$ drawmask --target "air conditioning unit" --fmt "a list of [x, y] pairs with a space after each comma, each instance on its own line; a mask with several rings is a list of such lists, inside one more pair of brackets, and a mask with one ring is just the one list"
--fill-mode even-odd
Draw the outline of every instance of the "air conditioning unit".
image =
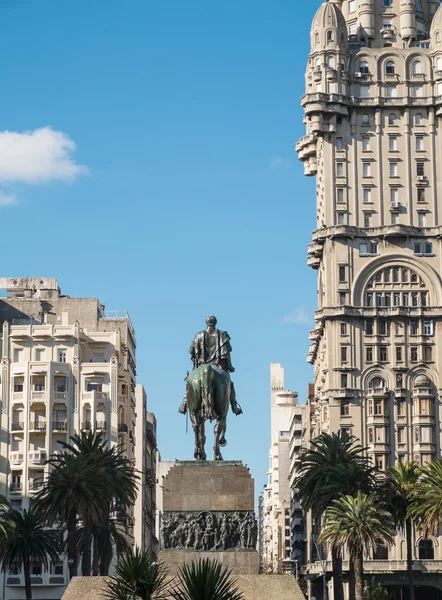
[[400, 201], [394, 200], [392, 201], [390, 201], [390, 208], [396, 209], [399, 208], [400, 203], [398, 202]]
[[354, 77], [356, 78], [360, 78], [362, 77], [362, 73], [360, 72], [355, 72]]
[[426, 178], [425, 177], [425, 176], [420, 175], [418, 176], [417, 177], [417, 181], [420, 182], [424, 182]]

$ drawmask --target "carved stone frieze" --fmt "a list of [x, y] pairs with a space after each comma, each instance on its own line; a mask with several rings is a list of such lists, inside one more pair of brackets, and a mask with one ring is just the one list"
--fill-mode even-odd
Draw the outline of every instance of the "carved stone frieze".
[[166, 550], [212, 551], [234, 551], [255, 550], [257, 539], [257, 523], [253, 511], [235, 511], [217, 512], [203, 511], [201, 512], [163, 512], [161, 522], [161, 549]]

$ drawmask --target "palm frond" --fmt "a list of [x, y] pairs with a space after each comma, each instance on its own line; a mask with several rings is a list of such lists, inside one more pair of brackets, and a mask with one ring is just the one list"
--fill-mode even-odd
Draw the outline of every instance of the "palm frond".
[[237, 587], [237, 581], [232, 576], [231, 572], [219, 562], [206, 559], [201, 559], [197, 562], [193, 562], [187, 565], [183, 565], [178, 573], [177, 583], [172, 591], [171, 596], [174, 600], [243, 600], [244, 597]]

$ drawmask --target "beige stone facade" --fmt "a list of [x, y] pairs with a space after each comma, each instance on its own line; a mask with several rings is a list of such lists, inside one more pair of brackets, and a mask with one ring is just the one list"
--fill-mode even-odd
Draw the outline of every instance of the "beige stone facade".
[[[318, 271], [318, 306], [308, 359], [314, 366], [315, 395], [310, 404], [311, 418], [308, 436], [341, 430], [357, 436], [381, 470], [407, 459], [421, 465], [441, 456], [441, 433], [440, 374], [442, 365], [442, 284], [441, 275], [442, 179], [439, 172], [442, 161], [442, 11], [438, 1], [415, 0], [336, 0], [322, 3], [313, 21], [306, 79], [306, 93], [302, 100], [305, 113], [306, 135], [296, 144], [300, 159], [304, 162], [306, 175], [316, 177], [317, 224], [308, 251], [308, 264]], [[442, 538], [426, 542], [416, 537], [415, 556], [417, 561], [435, 557], [430, 567], [442, 569]], [[405, 556], [405, 542], [398, 536], [396, 545], [389, 553], [389, 568], [402, 569]], [[315, 558], [314, 544], [309, 545], [309, 557]], [[383, 549], [377, 557], [386, 557]]]
[[[61, 442], [68, 442], [71, 435], [84, 431], [101, 431], [112, 444], [122, 444], [129, 459], [135, 459], [136, 436], [135, 431], [136, 342], [134, 329], [127, 313], [108, 313], [96, 298], [72, 298], [62, 295], [56, 280], [47, 278], [0, 279], [0, 287], [7, 289], [7, 296], [0, 299], [1, 345], [1, 425], [3, 433], [1, 437], [0, 493], [5, 494], [14, 508], [27, 508], [32, 497], [41, 486], [48, 472], [47, 458], [62, 448]], [[40, 565], [33, 565], [33, 598], [60, 599], [67, 581], [67, 565], [65, 560], [59, 564], [51, 564], [49, 572], [45, 572]], [[4, 600], [24, 598], [24, 581], [22, 572], [6, 573], [1, 581]], [[129, 538], [133, 540], [134, 509], [123, 517], [127, 525]], [[139, 495], [138, 502], [142, 502], [143, 495]]]

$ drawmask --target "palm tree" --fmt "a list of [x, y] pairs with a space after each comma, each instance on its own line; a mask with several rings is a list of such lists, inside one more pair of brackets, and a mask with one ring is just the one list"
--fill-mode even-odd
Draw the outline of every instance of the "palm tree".
[[123, 555], [118, 559], [115, 576], [109, 578], [106, 583], [105, 597], [111, 600], [134, 600], [139, 598], [142, 600], [162, 600], [169, 597], [167, 590], [169, 585], [167, 578], [167, 572], [164, 566], [160, 563], [155, 562], [153, 555], [149, 552], [143, 552], [138, 547], [134, 550]]
[[79, 518], [93, 518], [98, 520], [103, 508], [103, 503], [113, 495], [108, 481], [93, 462], [87, 458], [64, 450], [59, 454], [52, 456], [48, 462], [52, 468], [46, 482], [35, 497], [40, 509], [45, 515], [49, 525], [59, 522], [67, 527], [67, 549], [70, 578], [77, 575], [78, 554], [77, 549], [77, 527]]
[[59, 561], [59, 553], [61, 546], [61, 539], [60, 532], [49, 529], [42, 513], [36, 505], [31, 505], [29, 510], [18, 511], [11, 509], [4, 513], [2, 520], [7, 522], [9, 531], [6, 540], [2, 561], [2, 571], [16, 567], [23, 568], [25, 585], [26, 600], [32, 600], [31, 575], [31, 564], [36, 563], [40, 564], [48, 571], [49, 559], [54, 562]]
[[[65, 449], [83, 460], [91, 461], [99, 473], [99, 477], [106, 480], [106, 487], [112, 494], [102, 498], [101, 512], [86, 511], [82, 514], [83, 528], [82, 561], [82, 576], [89, 576], [91, 572], [91, 552], [93, 533], [94, 528], [101, 531], [102, 550], [107, 556], [100, 556], [103, 566], [107, 563], [109, 555], [112, 556], [112, 550], [109, 551], [109, 544], [104, 542], [104, 533], [105, 525], [109, 525], [108, 541], [112, 539], [113, 534], [117, 533], [114, 525], [109, 518], [112, 506], [118, 506], [123, 511], [135, 503], [137, 492], [137, 485], [138, 475], [130, 460], [124, 456], [124, 449], [120, 446], [109, 447], [107, 441], [103, 438], [101, 433], [84, 432], [80, 435], [75, 435], [71, 437], [72, 444], [63, 443]], [[100, 546], [97, 540], [97, 547], [95, 551], [95, 557]]]
[[439, 525], [442, 520], [442, 460], [437, 460], [429, 463], [421, 468], [421, 475], [416, 484], [416, 491], [411, 503], [409, 513], [426, 535], [431, 535], [436, 534]]
[[324, 514], [324, 524], [318, 541], [329, 546], [335, 546], [341, 548], [346, 545], [349, 551], [355, 584], [356, 600], [363, 600], [363, 584], [362, 580], [363, 568], [363, 559], [364, 553], [368, 553], [369, 548], [381, 543], [389, 545], [393, 543], [394, 523], [391, 515], [380, 503], [376, 495], [358, 492], [356, 496], [345, 496], [333, 501]]
[[[357, 443], [355, 438], [339, 433], [330, 434], [324, 433], [311, 441], [311, 448], [304, 451], [297, 464], [297, 476], [295, 480], [295, 486], [298, 498], [302, 503], [304, 510], [311, 510], [314, 519], [318, 521], [332, 501], [344, 495], [356, 495], [359, 489], [367, 493], [376, 487], [376, 480], [375, 471], [371, 466], [368, 459], [362, 456], [362, 447]], [[334, 597], [338, 600], [343, 600], [342, 577], [342, 564], [338, 553], [338, 549], [333, 546], [331, 548], [333, 568], [333, 587]]]
[[201, 559], [197, 562], [193, 562], [180, 568], [177, 585], [172, 591], [171, 596], [174, 600], [243, 600], [244, 596], [237, 588], [236, 581], [232, 576], [229, 570], [217, 561], [212, 561], [208, 559]]
[[407, 568], [409, 595], [409, 600], [414, 600], [413, 570], [412, 541], [412, 536], [413, 522], [410, 513], [410, 507], [415, 497], [416, 486], [420, 475], [420, 469], [413, 463], [401, 463], [389, 470], [387, 485], [389, 489], [386, 497], [390, 498], [391, 511], [395, 521], [398, 526], [405, 529], [407, 549]]

